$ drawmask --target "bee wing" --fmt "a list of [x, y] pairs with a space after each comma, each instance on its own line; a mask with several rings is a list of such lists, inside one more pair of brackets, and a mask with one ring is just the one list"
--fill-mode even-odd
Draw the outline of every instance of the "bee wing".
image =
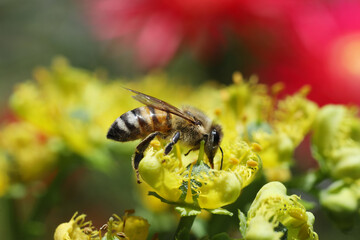
[[137, 91], [128, 88], [124, 88], [126, 89], [136, 94], [137, 95], [132, 96], [134, 99], [148, 106], [176, 115], [189, 121], [194, 124], [196, 123], [196, 120], [190, 115], [182, 111], [176, 107], [168, 103], [156, 98]]

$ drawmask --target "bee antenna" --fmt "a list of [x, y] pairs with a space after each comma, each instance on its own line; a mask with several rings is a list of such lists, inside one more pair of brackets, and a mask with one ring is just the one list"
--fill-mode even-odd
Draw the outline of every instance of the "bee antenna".
[[223, 162], [223, 155], [224, 157], [223, 151], [220, 145], [219, 148], [221, 152], [222, 156], [221, 161], [220, 170], [222, 170]]

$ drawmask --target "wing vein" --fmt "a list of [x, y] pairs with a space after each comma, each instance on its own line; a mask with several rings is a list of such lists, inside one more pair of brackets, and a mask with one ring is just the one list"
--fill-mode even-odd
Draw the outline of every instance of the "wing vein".
[[196, 124], [196, 119], [192, 116], [172, 105], [166, 102], [156, 98], [140, 92], [124, 87], [125, 89], [130, 91], [136, 94], [137, 95], [132, 96], [134, 99], [148, 106], [173, 114], [182, 118], [194, 124]]

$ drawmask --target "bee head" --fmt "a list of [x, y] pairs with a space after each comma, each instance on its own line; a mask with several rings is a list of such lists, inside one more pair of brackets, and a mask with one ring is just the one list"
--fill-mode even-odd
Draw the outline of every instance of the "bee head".
[[223, 135], [220, 125], [212, 125], [209, 133], [206, 140], [204, 149], [207, 156], [211, 165], [212, 165], [213, 168], [213, 159], [219, 147], [220, 143], [222, 139], [222, 135]]

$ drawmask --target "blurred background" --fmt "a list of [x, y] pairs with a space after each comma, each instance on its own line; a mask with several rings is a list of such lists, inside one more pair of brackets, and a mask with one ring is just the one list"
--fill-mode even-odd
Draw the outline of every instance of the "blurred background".
[[[100, 0], [54, 1], [38, 0], [27, 1], [15, 0], [0, 0], [0, 88], [1, 124], [5, 126], [24, 118], [21, 114], [15, 116], [9, 106], [9, 98], [18, 84], [31, 79], [41, 82], [42, 73], [37, 67], [55, 65], [54, 71], [62, 71], [65, 60], [53, 60], [59, 56], [64, 58], [75, 68], [92, 72], [100, 79], [120, 79], [123, 86], [132, 81], [140, 89], [142, 76], [162, 72], [171, 83], [195, 87], [209, 81], [224, 85], [232, 83], [232, 72], [239, 71], [247, 78], [256, 73], [261, 83], [272, 84], [278, 82], [285, 83], [285, 93], [292, 93], [307, 84], [311, 86], [309, 97], [320, 105], [335, 103], [360, 105], [360, 2], [355, 0], [219, 0]], [[81, 151], [74, 150], [75, 154], [64, 151], [64, 159], [71, 162], [67, 167], [65, 177], [58, 180], [62, 198], [52, 193], [50, 198], [61, 199], [56, 206], [49, 206], [46, 213], [38, 209], [49, 200], [49, 195], [36, 203], [34, 199], [58, 176], [57, 170], [25, 185], [18, 184], [11, 187], [10, 196], [17, 201], [1, 198], [0, 213], [0, 234], [7, 239], [18, 239], [13, 233], [17, 230], [19, 222], [31, 215], [29, 205], [34, 211], [35, 217], [47, 222], [44, 226], [35, 221], [24, 227], [33, 232], [34, 239], [51, 239], [55, 226], [70, 219], [74, 212], [86, 213], [99, 227], [113, 213], [121, 214], [127, 209], [136, 208], [136, 214], [147, 218], [155, 228], [170, 233], [176, 225], [176, 218], [169, 212], [162, 212], [155, 220], [154, 215], [141, 200], [141, 191], [135, 190], [130, 161], [106, 161], [97, 164], [108, 157], [117, 159], [129, 158], [135, 145], [127, 142], [119, 151], [102, 153], [87, 166], [76, 162], [77, 156], [84, 158]], [[317, 211], [315, 228], [321, 239], [352, 239], [360, 233], [359, 227], [345, 233], [335, 228], [326, 213]], [[225, 217], [212, 218], [209, 228], [216, 232], [219, 225]], [[153, 84], [149, 83], [141, 90], [149, 92], [160, 91], [165, 86], [160, 78], [157, 90], [150, 89]], [[115, 117], [125, 109], [130, 110], [134, 105], [127, 103], [112, 111]], [[253, 197], [257, 190], [255, 187], [243, 193]], [[237, 220], [235, 216], [232, 231], [236, 231]], [[197, 232], [204, 231], [200, 221]], [[52, 142], [57, 149], [64, 146]], [[16, 216], [11, 215], [12, 209], [16, 209]], [[15, 101], [10, 106], [18, 106]], [[37, 122], [36, 117], [30, 121]], [[247, 203], [236, 204], [243, 206]]]
[[161, 0], [123, 1], [112, 0], [100, 1], [49, 1], [35, 0], [30, 3], [17, 0], [1, 0], [1, 100], [5, 101], [13, 84], [29, 78], [34, 67], [40, 65], [47, 65], [54, 56], [63, 55], [75, 66], [88, 69], [104, 68], [111, 76], [134, 77], [159, 68], [165, 69], [170, 75], [180, 76], [182, 81], [195, 84], [210, 79], [226, 83], [231, 82], [232, 71], [239, 70], [246, 76], [256, 73], [262, 82], [286, 82], [288, 91], [292, 91], [305, 84], [313, 85], [310, 97], [320, 103], [359, 103], [358, 91], [359, 87], [360, 66], [359, 3], [354, 0], [335, 0], [297, 1], [275, 0], [242, 1], [228, 0], [220, 2], [216, 1], [175, 1], [171, 4]]

